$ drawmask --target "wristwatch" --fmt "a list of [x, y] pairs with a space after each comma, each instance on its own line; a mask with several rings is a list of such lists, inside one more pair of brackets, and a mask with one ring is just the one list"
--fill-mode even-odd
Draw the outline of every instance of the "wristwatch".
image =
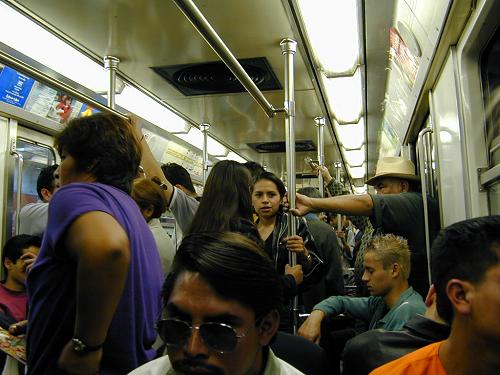
[[72, 339], [72, 347], [75, 352], [79, 354], [82, 354], [91, 352], [96, 351], [102, 348], [103, 344], [92, 346], [85, 344], [81, 339], [74, 337]]

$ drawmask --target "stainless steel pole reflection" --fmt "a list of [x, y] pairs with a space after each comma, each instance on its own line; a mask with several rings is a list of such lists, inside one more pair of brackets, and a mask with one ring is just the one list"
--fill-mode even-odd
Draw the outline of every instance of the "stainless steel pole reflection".
[[[296, 208], [296, 198], [295, 193], [296, 189], [295, 172], [296, 174], [295, 159], [295, 110], [294, 87], [294, 55], [296, 51], [297, 44], [295, 40], [288, 38], [284, 38], [280, 43], [282, 53], [285, 57], [285, 98], [284, 102], [285, 114], [286, 161], [287, 171], [288, 200], [290, 209]], [[298, 326], [298, 295], [293, 299], [292, 308], [292, 321], [294, 334], [296, 334]], [[291, 214], [287, 214], [288, 226], [288, 236], [292, 236], [296, 234], [296, 222], [295, 217]], [[289, 251], [289, 264], [294, 267], [297, 263], [297, 258], [295, 252]]]
[[115, 102], [116, 80], [116, 73], [120, 61], [117, 57], [111, 56], [104, 56], [104, 68], [108, 71], [109, 75], [108, 89], [107, 100], [108, 107], [115, 109]]
[[319, 190], [322, 197], [324, 197], [324, 183], [323, 176], [321, 171], [324, 166], [324, 133], [325, 117], [317, 117], [314, 119], [317, 128], [318, 162], [320, 168], [320, 172], [318, 175]]
[[203, 176], [203, 184], [205, 185], [207, 177], [208, 177], [208, 162], [209, 164], [208, 155], [208, 148], [207, 144], [208, 136], [208, 130], [210, 126], [210, 124], [204, 123], [200, 125], [200, 130], [202, 131], [203, 135], [203, 172], [202, 170]]

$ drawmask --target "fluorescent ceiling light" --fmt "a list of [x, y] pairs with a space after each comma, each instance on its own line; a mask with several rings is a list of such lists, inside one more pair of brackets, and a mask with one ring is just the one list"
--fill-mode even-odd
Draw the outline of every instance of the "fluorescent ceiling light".
[[353, 122], [358, 120], [363, 110], [362, 86], [360, 70], [359, 67], [353, 76], [348, 77], [328, 78], [323, 76], [323, 80], [326, 90], [330, 107], [338, 121], [345, 122]]
[[[199, 129], [195, 127], [191, 127], [188, 133], [174, 135], [182, 139], [193, 146], [203, 151], [203, 144], [204, 140], [203, 133]], [[209, 136], [207, 138], [207, 145], [208, 153], [213, 156], [218, 155], [228, 155], [228, 150], [224, 146], [214, 139]]]
[[127, 85], [121, 93], [115, 95], [115, 101], [117, 105], [124, 108], [129, 111], [134, 113], [155, 125], [169, 132], [186, 132], [190, 125], [185, 121], [167, 108], [139, 90], [133, 87]]
[[354, 186], [354, 190], [356, 194], [365, 194], [367, 191], [367, 185], [364, 185], [360, 187], [356, 186]]
[[64, 76], [95, 92], [107, 91], [108, 85], [108, 81], [106, 71], [103, 66], [98, 64], [59, 38], [31, 20], [4, 3], [0, 2], [0, 22], [3, 31], [0, 34], [0, 41], [5, 44]]
[[344, 156], [346, 160], [347, 164], [352, 165], [350, 166], [355, 166], [363, 164], [365, 161], [365, 149], [364, 145], [358, 150], [345, 150], [344, 148]]
[[232, 151], [230, 151], [226, 157], [216, 157], [220, 160], [232, 160], [236, 161], [240, 163], [244, 163], [248, 161], [242, 157], [234, 152]]
[[364, 163], [363, 165], [354, 167], [347, 165], [347, 168], [351, 177], [355, 179], [358, 178], [364, 178], [366, 173], [366, 167]]
[[302, 16], [310, 42], [312, 46], [317, 63], [327, 74], [343, 73], [352, 71], [359, 61], [359, 40], [357, 0], [298, 0], [300, 11]]
[[365, 127], [364, 118], [361, 118], [358, 123], [341, 125], [334, 121], [336, 131], [339, 137], [339, 141], [345, 149], [357, 149], [361, 147], [365, 142]]

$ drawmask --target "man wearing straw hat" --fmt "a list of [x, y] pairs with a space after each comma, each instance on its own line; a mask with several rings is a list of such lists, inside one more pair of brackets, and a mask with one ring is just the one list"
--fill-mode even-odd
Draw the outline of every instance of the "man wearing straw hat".
[[[422, 195], [419, 191], [419, 178], [415, 173], [415, 167], [412, 162], [401, 157], [384, 157], [378, 162], [375, 176], [367, 180], [367, 184], [374, 186], [377, 194], [348, 195], [325, 198], [310, 198], [297, 193], [296, 207], [293, 211], [294, 214], [302, 216], [311, 211], [331, 211], [343, 214], [369, 216], [374, 228], [374, 234], [391, 233], [404, 237], [408, 240], [411, 253], [411, 272], [409, 280], [410, 285], [424, 297], [429, 289], [425, 237], [425, 227]], [[429, 236], [431, 243], [439, 231], [439, 213], [435, 202], [432, 198], [427, 197], [429, 224]]]

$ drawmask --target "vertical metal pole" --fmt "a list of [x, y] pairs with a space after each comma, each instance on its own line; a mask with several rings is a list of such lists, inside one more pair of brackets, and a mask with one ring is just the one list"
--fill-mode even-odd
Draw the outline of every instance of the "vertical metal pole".
[[317, 117], [314, 119], [317, 129], [317, 133], [318, 155], [318, 161], [320, 169], [320, 173], [318, 174], [319, 182], [319, 190], [322, 197], [324, 197], [324, 185], [323, 176], [321, 171], [324, 166], [324, 133], [325, 117]]
[[[340, 183], [341, 171], [341, 166], [342, 166], [340, 162], [335, 162], [334, 166], [336, 171], [336, 179], [338, 183]], [[343, 215], [339, 214], [337, 216], [337, 231], [342, 231], [342, 216]]]
[[423, 208], [424, 220], [425, 238], [426, 250], [427, 261], [428, 275], [429, 287], [432, 283], [431, 278], [430, 251], [430, 240], [429, 225], [428, 212], [427, 191], [426, 178], [425, 173], [426, 155], [423, 142], [423, 138], [426, 133], [432, 133], [432, 128], [425, 128], [418, 134], [417, 145], [417, 158], [420, 172], [422, 195]]
[[208, 166], [209, 162], [208, 157], [208, 149], [207, 145], [208, 135], [208, 130], [210, 126], [210, 124], [204, 123], [200, 125], [200, 130], [202, 131], [203, 135], [203, 184], [205, 184], [208, 176]]
[[107, 100], [108, 107], [115, 109], [115, 102], [116, 80], [116, 73], [120, 61], [117, 57], [111, 56], [104, 56], [104, 66], [106, 70], [107, 70], [109, 74], [108, 79], [109, 77], [109, 83], [108, 87]]
[[[285, 116], [286, 151], [287, 163], [287, 179], [289, 207], [292, 209], [296, 207], [295, 190], [296, 192], [295, 175], [296, 171], [295, 164], [295, 127], [294, 129], [295, 115], [294, 82], [294, 55], [296, 51], [297, 43], [294, 39], [286, 38], [280, 42], [282, 53], [285, 57], [285, 94], [284, 107], [286, 111]], [[296, 334], [298, 327], [298, 295], [293, 299], [292, 310], [293, 333]], [[287, 214], [288, 228], [288, 236], [292, 236], [296, 234], [295, 217], [291, 214]], [[290, 250], [289, 255], [289, 262], [291, 266], [295, 266], [297, 262], [296, 254]]]

